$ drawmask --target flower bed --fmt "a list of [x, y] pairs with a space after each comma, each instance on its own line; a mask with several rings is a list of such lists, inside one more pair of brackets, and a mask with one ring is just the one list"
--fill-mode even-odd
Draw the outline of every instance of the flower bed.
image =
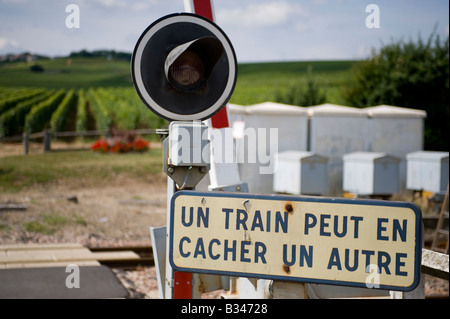
[[150, 148], [150, 142], [146, 141], [139, 137], [130, 141], [126, 139], [120, 138], [111, 138], [107, 139], [101, 138], [91, 145], [91, 150], [95, 152], [106, 153], [115, 153], [120, 154], [118, 153], [139, 152], [147, 152]]

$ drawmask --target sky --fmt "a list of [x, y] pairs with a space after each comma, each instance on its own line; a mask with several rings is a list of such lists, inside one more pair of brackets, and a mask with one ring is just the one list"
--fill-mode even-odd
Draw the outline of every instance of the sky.
[[[445, 0], [228, 0], [213, 0], [215, 21], [225, 32], [233, 44], [239, 62], [326, 60], [350, 60], [367, 58], [373, 48], [378, 48], [395, 40], [417, 40], [420, 34], [424, 40], [435, 30], [443, 39], [449, 35], [449, 1]], [[66, 56], [72, 51], [105, 49], [132, 52], [139, 37], [146, 27], [159, 18], [168, 14], [185, 11], [184, 0], [5, 0], [0, 0], [0, 54], [29, 52], [51, 56]], [[71, 4], [76, 4], [79, 9], [79, 28], [67, 28], [66, 19], [73, 11], [66, 12], [66, 7]], [[371, 9], [370, 4], [376, 4], [377, 10]]]

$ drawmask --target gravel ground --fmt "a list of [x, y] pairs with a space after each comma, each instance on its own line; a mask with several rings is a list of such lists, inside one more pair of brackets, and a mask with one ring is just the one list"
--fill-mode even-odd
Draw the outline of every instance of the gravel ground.
[[[163, 174], [153, 177], [144, 183], [120, 178], [109, 184], [100, 186], [86, 185], [51, 185], [9, 194], [0, 193], [0, 203], [14, 203], [26, 205], [27, 209], [23, 211], [6, 211], [0, 212], [0, 244], [27, 243], [79, 243], [88, 247], [146, 245], [151, 245], [149, 226], [158, 227], [166, 224], [166, 178]], [[115, 269], [116, 275], [129, 290], [131, 298], [140, 298], [159, 299], [155, 267], [139, 267], [131, 271]], [[425, 292], [427, 297], [449, 294], [448, 281], [426, 276]], [[216, 298], [220, 297], [220, 292], [214, 292], [203, 296], [205, 298]]]
[[[166, 179], [163, 175], [154, 177], [147, 182], [138, 182], [121, 178], [108, 185], [97, 186], [83, 185], [72, 186], [68, 185], [53, 185], [22, 191], [18, 193], [0, 193], [0, 203], [14, 203], [24, 205], [28, 208], [24, 211], [0, 211], [0, 244], [29, 243], [78, 243], [87, 247], [120, 246], [139, 246], [151, 244], [149, 226], [158, 227], [166, 224], [166, 193], [165, 189]], [[159, 298], [155, 271], [155, 267], [142, 267], [132, 271], [115, 270], [117, 275], [129, 290], [132, 298]]]

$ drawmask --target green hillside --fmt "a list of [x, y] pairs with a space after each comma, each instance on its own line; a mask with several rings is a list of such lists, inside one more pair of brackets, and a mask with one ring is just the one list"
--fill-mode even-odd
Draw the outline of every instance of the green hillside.
[[21, 62], [7, 63], [0, 64], [0, 87], [19, 87], [28, 86], [56, 89], [62, 88], [67, 89], [72, 89], [96, 87], [131, 87], [132, 83], [130, 75], [130, 66], [129, 62], [117, 60], [110, 60], [103, 58], [57, 58], [59, 59], [41, 60], [37, 61], [36, 64], [42, 66], [44, 70], [43, 72], [31, 72], [30, 68], [34, 63]]
[[342, 94], [343, 89], [349, 80], [350, 70], [355, 61], [303, 61], [299, 62], [280, 62], [239, 64], [238, 77], [236, 88], [230, 103], [245, 105], [249, 105], [269, 101], [274, 101], [278, 92], [285, 92], [290, 86], [297, 85], [304, 85], [306, 81], [308, 68], [312, 69], [313, 77], [317, 84], [326, 91], [327, 99], [327, 103], [345, 104]]
[[[0, 87], [36, 87], [54, 89], [84, 89], [102, 87], [133, 87], [130, 74], [130, 63], [122, 60], [109, 60], [105, 58], [57, 58], [59, 59], [37, 61], [37, 65], [43, 66], [44, 72], [31, 72], [30, 68], [33, 64], [24, 62], [8, 63], [0, 64]], [[312, 67], [313, 73], [319, 85], [326, 88], [329, 103], [342, 103], [341, 88], [348, 80], [349, 70], [355, 61], [303, 61], [299, 62], [280, 62], [240, 64], [238, 70], [238, 78], [236, 88], [230, 103], [247, 105], [273, 100], [277, 92], [285, 90], [288, 86], [297, 84], [301, 85], [306, 77], [308, 65]]]

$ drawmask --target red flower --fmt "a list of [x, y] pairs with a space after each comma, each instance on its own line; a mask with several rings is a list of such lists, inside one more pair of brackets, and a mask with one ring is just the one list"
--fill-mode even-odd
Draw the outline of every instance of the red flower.
[[121, 144], [118, 140], [111, 148], [111, 151], [115, 153], [120, 153], [121, 151]]
[[130, 142], [125, 140], [121, 140], [116, 138], [107, 142], [102, 138], [91, 145], [91, 150], [100, 152], [105, 153], [109, 152], [118, 153], [126, 153], [130, 151], [143, 152], [147, 151], [150, 147], [150, 143], [140, 138]]
[[147, 151], [149, 148], [149, 142], [142, 139], [143, 138], [139, 138], [133, 142], [133, 147], [134, 151], [141, 152]]
[[91, 150], [93, 151], [97, 151], [105, 153], [108, 152], [109, 148], [109, 146], [107, 142], [103, 139], [100, 139], [92, 145], [91, 146]]

